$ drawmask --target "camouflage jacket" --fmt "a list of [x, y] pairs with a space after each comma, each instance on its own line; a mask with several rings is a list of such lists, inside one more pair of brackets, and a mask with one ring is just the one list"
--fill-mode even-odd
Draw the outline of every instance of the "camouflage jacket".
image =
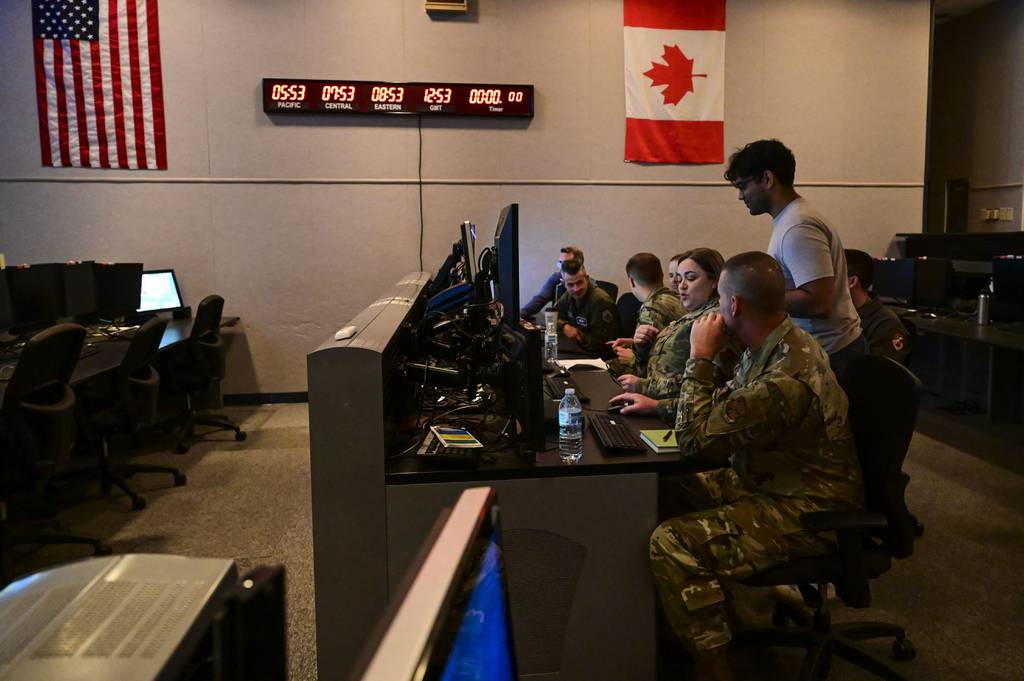
[[[665, 286], [661, 286], [653, 291], [642, 304], [638, 312], [637, 325], [648, 324], [654, 326], [661, 332], [686, 313], [679, 299], [678, 294]], [[653, 345], [647, 344], [633, 344], [635, 372], [645, 372]]]
[[863, 481], [847, 416], [848, 401], [829, 367], [829, 360], [817, 342], [788, 317], [769, 335], [760, 348], [745, 351], [736, 368], [735, 377], [723, 386], [716, 385], [714, 364], [703, 359], [692, 359], [687, 362], [676, 425], [677, 437], [683, 454], [728, 458], [743, 484], [755, 492], [807, 501], [826, 508], [863, 508]]
[[555, 302], [559, 315], [558, 329], [561, 333], [566, 324], [580, 328], [583, 338], [581, 348], [587, 353], [594, 356], [607, 356], [610, 350], [606, 343], [617, 337], [619, 328], [617, 308], [609, 296], [590, 279], [587, 293], [579, 301], [566, 292]]
[[[715, 298], [676, 320], [661, 332], [653, 345], [645, 373], [639, 382], [637, 392], [659, 400], [658, 411], [660, 417], [670, 425], [676, 423], [676, 409], [687, 361], [690, 355], [690, 334], [693, 323], [705, 314], [719, 311], [719, 300]], [[732, 376], [733, 369], [744, 349], [739, 340], [735, 340], [715, 357], [715, 364], [722, 373], [722, 381]]]

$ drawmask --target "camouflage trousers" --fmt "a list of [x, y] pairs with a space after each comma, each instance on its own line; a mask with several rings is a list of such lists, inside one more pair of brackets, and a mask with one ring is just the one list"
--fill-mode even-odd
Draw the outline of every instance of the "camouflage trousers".
[[776, 497], [749, 491], [730, 468], [674, 479], [676, 490], [662, 488], [662, 494], [679, 495], [677, 500], [706, 509], [669, 519], [661, 523], [650, 538], [649, 551], [653, 575], [667, 618], [675, 633], [693, 655], [708, 655], [732, 639], [725, 606], [728, 594], [721, 581], [740, 580], [785, 562], [791, 556], [817, 555], [828, 551], [831, 544], [803, 530], [798, 518], [802, 513], [821, 509], [809, 501]]

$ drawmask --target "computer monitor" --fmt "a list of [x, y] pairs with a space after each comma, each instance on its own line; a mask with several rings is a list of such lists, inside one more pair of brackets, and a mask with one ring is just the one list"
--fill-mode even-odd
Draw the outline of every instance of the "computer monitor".
[[5, 331], [15, 325], [14, 315], [6, 273], [0, 271], [0, 332]]
[[509, 322], [516, 322], [519, 317], [519, 255], [518, 232], [518, 204], [511, 204], [502, 209], [498, 219], [494, 240], [497, 264], [495, 276], [496, 296], [503, 308], [503, 319]]
[[519, 438], [528, 452], [536, 453], [545, 450], [545, 438], [543, 378], [543, 330], [530, 323], [517, 320], [511, 323], [503, 320], [499, 338], [499, 363], [501, 367], [502, 393], [505, 411], [517, 421]]
[[178, 309], [183, 306], [175, 274], [173, 269], [143, 271], [141, 282], [140, 302], [137, 312], [142, 313], [148, 313]]
[[476, 230], [475, 225], [468, 221], [464, 221], [460, 226], [460, 241], [465, 272], [465, 283], [472, 284], [476, 282], [477, 270], [477, 264], [475, 243], [476, 237]]
[[140, 306], [141, 290], [141, 282], [143, 267], [142, 263], [97, 263], [94, 268], [96, 288], [97, 310], [101, 318], [110, 319], [134, 315]]
[[362, 681], [453, 681], [465, 678], [486, 678], [492, 681], [515, 681], [517, 673], [496, 493], [491, 487], [465, 489], [450, 513], [441, 516], [427, 540], [403, 588], [388, 610], [352, 678]]
[[62, 264], [36, 264], [35, 265], [10, 267], [5, 270], [9, 287], [15, 327], [27, 329], [47, 325], [62, 316], [62, 291], [61, 272]]
[[67, 263], [62, 266], [62, 283], [63, 301], [62, 312], [64, 317], [79, 317], [94, 314], [97, 310], [94, 263], [91, 261], [76, 263]]

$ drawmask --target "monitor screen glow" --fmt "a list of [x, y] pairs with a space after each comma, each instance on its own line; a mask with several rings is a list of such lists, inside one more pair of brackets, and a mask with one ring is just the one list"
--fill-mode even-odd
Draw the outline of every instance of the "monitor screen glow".
[[151, 312], [179, 308], [182, 304], [175, 276], [173, 270], [162, 270], [160, 271], [143, 272], [142, 279], [139, 312]]

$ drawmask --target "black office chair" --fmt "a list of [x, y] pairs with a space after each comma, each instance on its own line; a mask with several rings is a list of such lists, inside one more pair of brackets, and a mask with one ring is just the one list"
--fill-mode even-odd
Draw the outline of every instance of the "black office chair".
[[603, 290], [608, 294], [612, 301], [616, 301], [618, 297], [618, 286], [610, 282], [599, 280], [595, 280], [595, 284], [601, 289]]
[[902, 626], [877, 622], [847, 622], [832, 624], [824, 595], [827, 584], [834, 583], [838, 597], [849, 607], [864, 608], [871, 604], [869, 581], [889, 570], [892, 558], [902, 559], [912, 555], [915, 528], [903, 496], [909, 479], [901, 468], [914, 431], [921, 384], [910, 371], [890, 359], [878, 356], [860, 356], [851, 361], [843, 386], [850, 400], [849, 414], [865, 482], [866, 511], [819, 511], [802, 515], [803, 526], [814, 532], [837, 532], [837, 551], [820, 557], [798, 558], [742, 582], [752, 586], [798, 585], [806, 605], [815, 610], [810, 618], [803, 610], [780, 601], [771, 619], [776, 628], [738, 632], [734, 640], [738, 645], [796, 647], [808, 649], [799, 679], [809, 681], [826, 678], [833, 653], [883, 678], [900, 681], [905, 678], [878, 657], [856, 646], [856, 641], [894, 636], [893, 653], [898, 660], [910, 660], [917, 654]]
[[[160, 376], [154, 365], [167, 321], [159, 318], [152, 318], [136, 331], [119, 366], [113, 376], [113, 388], [109, 397], [94, 395], [82, 401], [85, 406], [78, 411], [82, 416], [82, 429], [88, 439], [97, 445], [98, 460], [95, 467], [67, 472], [56, 477], [61, 479], [86, 476], [98, 476], [102, 492], [109, 493], [113, 485], [119, 487], [131, 500], [133, 510], [140, 510], [146, 506], [145, 500], [111, 469], [109, 459], [109, 439], [120, 433], [136, 438], [145, 430], [155, 425], [160, 387]], [[186, 484], [187, 477], [174, 467], [135, 463], [118, 465], [116, 472], [131, 477], [138, 473], [157, 473], [172, 475], [175, 487]]]
[[195, 425], [213, 426], [216, 432], [220, 430], [234, 430], [236, 442], [246, 440], [247, 434], [223, 415], [199, 415], [194, 406], [195, 399], [220, 402], [220, 383], [225, 373], [226, 349], [219, 331], [224, 302], [222, 296], [210, 295], [201, 301], [197, 307], [190, 336], [181, 352], [177, 353], [171, 372], [173, 383], [185, 397], [186, 407], [176, 453], [187, 453], [190, 446], [210, 433], [195, 437]]
[[69, 383], [86, 335], [85, 329], [75, 324], [60, 324], [36, 334], [24, 346], [13, 374], [4, 391], [0, 414], [3, 446], [0, 452], [0, 578], [5, 584], [12, 576], [11, 551], [14, 546], [42, 544], [84, 544], [92, 546], [95, 555], [108, 555], [112, 550], [97, 539], [73, 535], [32, 531], [15, 533], [8, 519], [7, 504], [16, 493], [39, 498], [39, 483], [66, 465], [75, 439], [75, 397]]
[[617, 300], [617, 307], [620, 325], [620, 329], [622, 337], [632, 337], [636, 330], [639, 311], [642, 304], [632, 292], [626, 292]]

